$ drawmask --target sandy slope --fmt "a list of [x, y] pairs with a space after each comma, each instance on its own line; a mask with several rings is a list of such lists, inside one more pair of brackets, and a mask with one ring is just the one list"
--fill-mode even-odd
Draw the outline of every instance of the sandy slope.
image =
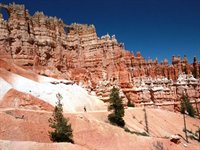
[[14, 141], [0, 140], [0, 149], [5, 150], [86, 150], [88, 149], [81, 146], [73, 144], [67, 143], [40, 143], [28, 141]]
[[[72, 124], [75, 144], [89, 149], [104, 149], [113, 150], [118, 149], [122, 150], [143, 149], [149, 149], [154, 148], [154, 144], [161, 142], [165, 148], [177, 150], [178, 149], [185, 149], [198, 150], [200, 144], [195, 141], [191, 140], [187, 147], [182, 144], [187, 143], [182, 139], [180, 144], [177, 145], [171, 142], [165, 137], [174, 134], [178, 134], [185, 135], [182, 131], [182, 117], [178, 114], [156, 109], [148, 109], [147, 111], [149, 115], [148, 119], [150, 132], [150, 137], [140, 136], [133, 134], [127, 133], [121, 128], [110, 125], [107, 120], [107, 112], [100, 111], [98, 112], [76, 113], [65, 114], [66, 117], [69, 117]], [[45, 142], [49, 143], [48, 130], [51, 130], [48, 126], [48, 119], [51, 115], [51, 112], [41, 111], [35, 111], [8, 109], [1, 109], [0, 114], [0, 120], [1, 124], [0, 129], [0, 139], [4, 140], [17, 141], [28, 141]], [[139, 123], [138, 124], [138, 120], [144, 122], [142, 109], [137, 108], [135, 109], [126, 110], [125, 120], [130, 129], [134, 131], [143, 131], [144, 126]], [[200, 120], [194, 119], [187, 116], [187, 121], [188, 129], [195, 131], [200, 124]], [[5, 143], [1, 143], [0, 146], [5, 146]], [[12, 142], [7, 144], [8, 146], [13, 144]], [[136, 117], [132, 118], [133, 113]], [[41, 149], [39, 145], [37, 149]]]
[[13, 70], [7, 67], [10, 65], [4, 66], [1, 63], [0, 68], [0, 102], [1, 102], [4, 95], [12, 88], [20, 92], [28, 94], [36, 98], [41, 99], [50, 104], [54, 106], [57, 100], [56, 93], [60, 93], [63, 98], [62, 102], [63, 104], [64, 111], [68, 112], [72, 112], [83, 111], [83, 107], [86, 106], [87, 110], [101, 110], [106, 109], [105, 104], [96, 97], [97, 96], [89, 95], [88, 93], [85, 89], [81, 87], [76, 84], [72, 84], [72, 82], [70, 81], [64, 80], [60, 80], [48, 77], [40, 76], [33, 73], [29, 73], [29, 72], [12, 64], [12, 67], [17, 68], [16, 71], [11, 71]]

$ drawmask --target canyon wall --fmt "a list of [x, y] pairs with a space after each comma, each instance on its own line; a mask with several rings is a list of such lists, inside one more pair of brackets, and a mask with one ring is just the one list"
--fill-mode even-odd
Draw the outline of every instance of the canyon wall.
[[158, 60], [145, 60], [139, 52], [133, 53], [125, 49], [123, 43], [118, 43], [115, 36], [106, 35], [98, 38], [94, 25], [76, 24], [66, 25], [62, 20], [55, 17], [46, 17], [43, 12], [36, 12], [32, 17], [24, 5], [12, 4], [8, 5], [0, 4], [1, 10], [7, 10], [9, 17], [6, 21], [0, 12], [0, 59], [9, 60], [25, 68], [34, 70], [36, 72], [43, 75], [69, 79], [74, 81], [86, 87], [89, 92], [95, 92], [102, 100], [107, 101], [111, 87], [114, 85], [120, 87], [120, 93], [126, 103], [128, 98], [137, 105], [144, 103], [151, 105], [168, 104], [173, 105], [180, 101], [180, 96], [185, 92], [192, 102], [195, 101], [200, 102], [200, 64], [195, 56], [193, 64], [189, 64], [186, 55], [184, 58], [173, 56], [172, 59], [172, 64], [169, 64], [167, 59], [158, 64]]

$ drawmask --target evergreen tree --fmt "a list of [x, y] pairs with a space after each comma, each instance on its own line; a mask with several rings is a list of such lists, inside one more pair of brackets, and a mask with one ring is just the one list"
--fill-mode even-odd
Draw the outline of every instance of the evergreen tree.
[[185, 114], [185, 111], [187, 111], [189, 116], [194, 117], [195, 113], [194, 109], [192, 105], [189, 101], [187, 96], [183, 95], [182, 97], [181, 106], [181, 113], [184, 114]]
[[119, 90], [117, 88], [113, 87], [111, 91], [109, 102], [111, 104], [108, 106], [108, 110], [111, 111], [112, 109], [112, 113], [108, 115], [108, 119], [111, 123], [112, 124], [122, 127], [124, 127], [125, 123], [123, 119], [124, 113], [124, 107], [122, 101], [122, 100], [119, 95]]
[[63, 108], [61, 102], [62, 97], [59, 93], [56, 95], [58, 99], [58, 102], [55, 104], [57, 104], [54, 109], [54, 111], [52, 117], [53, 118], [49, 118], [49, 126], [54, 129], [53, 131], [49, 132], [49, 135], [52, 141], [57, 142], [69, 142], [74, 143], [73, 138], [72, 130], [71, 126], [72, 125], [68, 123], [69, 119], [64, 118], [63, 114]]

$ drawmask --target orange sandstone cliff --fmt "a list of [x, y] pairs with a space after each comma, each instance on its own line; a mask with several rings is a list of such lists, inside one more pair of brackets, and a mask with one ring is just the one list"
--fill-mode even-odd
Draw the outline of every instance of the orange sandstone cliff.
[[166, 105], [175, 110], [180, 103], [180, 98], [183, 93], [186, 93], [192, 103], [200, 103], [200, 64], [195, 56], [193, 64], [189, 64], [186, 57], [183, 58], [174, 56], [172, 58], [172, 64], [169, 64], [167, 59], [158, 64], [158, 60], [145, 60], [139, 52], [134, 54], [124, 48], [123, 43], [118, 43], [116, 37], [107, 35], [98, 38], [94, 25], [76, 24], [67, 25], [62, 20], [55, 17], [51, 17], [45, 16], [43, 12], [36, 12], [32, 17], [24, 5], [13, 4], [8, 5], [0, 4], [0, 8], [7, 10], [9, 16], [8, 21], [4, 19], [2, 14], [0, 14], [0, 59], [13, 62], [18, 65], [24, 68], [33, 70], [37, 73], [48, 76], [59, 78], [63, 78], [72, 80], [87, 88], [89, 92], [95, 92], [100, 99], [107, 101], [110, 89], [113, 85], [120, 87], [120, 93], [126, 104], [128, 99], [137, 105], [145, 104], [156, 106], [162, 106]]

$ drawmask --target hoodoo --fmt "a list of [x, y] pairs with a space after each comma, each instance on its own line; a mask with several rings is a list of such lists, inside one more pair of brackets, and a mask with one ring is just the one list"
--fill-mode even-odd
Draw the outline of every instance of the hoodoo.
[[18, 65], [32, 70], [37, 73], [48, 76], [59, 78], [64, 78], [75, 82], [81, 84], [91, 92], [95, 93], [102, 101], [107, 101], [109, 92], [113, 85], [117, 85], [120, 89], [121, 94], [126, 104], [127, 98], [137, 105], [144, 103], [155, 106], [159, 106], [166, 105], [173, 109], [180, 101], [180, 97], [184, 91], [188, 96], [192, 103], [195, 101], [199, 103], [200, 99], [200, 64], [195, 56], [193, 64], [189, 64], [186, 55], [184, 58], [173, 56], [171, 65], [166, 59], [159, 64], [157, 60], [145, 60], [139, 52], [134, 54], [125, 49], [123, 43], [118, 43], [116, 37], [107, 35], [98, 38], [94, 25], [78, 24], [75, 23], [70, 25], [65, 24], [62, 20], [55, 17], [51, 17], [45, 16], [43, 12], [36, 12], [32, 17], [24, 5], [13, 4], [8, 5], [0, 4], [1, 9], [6, 9], [9, 16], [8, 20], [4, 20], [3, 15], [0, 13], [0, 58], [6, 60], [10, 60]]
[[[199, 150], [200, 109], [200, 65], [199, 58], [195, 56], [191, 65], [186, 56], [182, 57], [178, 56], [172, 56], [172, 64], [165, 59], [159, 63], [158, 59], [145, 59], [143, 55], [139, 52], [126, 50], [124, 43], [119, 43], [115, 35], [110, 36], [109, 34], [100, 37], [98, 36], [94, 25], [82, 24], [64, 22], [56, 17], [51, 17], [47, 16], [42, 12], [35, 12], [32, 16], [24, 5], [12, 3], [10, 4], [0, 4], [0, 150], [11, 150], [50, 149], [55, 150], [60, 149], [81, 150], [106, 149], [113, 150], [117, 149], [122, 150], [142, 149], [149, 150], [155, 149], [194, 150]], [[67, 1], [67, 7], [74, 7], [69, 4], [73, 1]], [[41, 5], [36, 2], [29, 2], [35, 5]], [[63, 141], [70, 141], [73, 143], [67, 143]], [[117, 8], [118, 1], [115, 2]], [[52, 6], [50, 1], [47, 2]], [[106, 5], [110, 2], [106, 1]], [[61, 4], [59, 0], [58, 5]]]

